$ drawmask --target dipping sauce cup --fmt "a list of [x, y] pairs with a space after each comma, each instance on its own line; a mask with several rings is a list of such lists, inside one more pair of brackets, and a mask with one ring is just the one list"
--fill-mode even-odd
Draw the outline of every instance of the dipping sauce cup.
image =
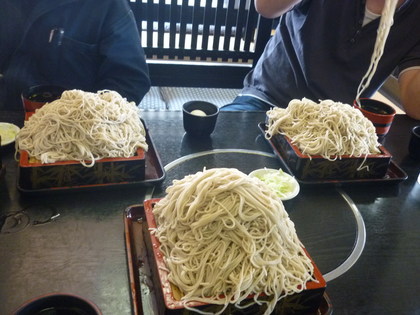
[[59, 86], [51, 85], [39, 85], [37, 86], [33, 86], [29, 88], [22, 92], [21, 97], [25, 112], [33, 112], [37, 109], [41, 108], [45, 103], [48, 103], [60, 98], [62, 93], [64, 92], [65, 88]]
[[355, 100], [353, 106], [361, 111], [365, 117], [367, 117], [373, 124], [375, 128], [379, 141], [383, 140], [387, 134], [390, 128], [396, 113], [395, 109], [391, 106], [387, 104], [377, 100], [366, 98], [359, 99], [359, 104]]
[[420, 125], [413, 127], [412, 132], [411, 130], [411, 135], [409, 143], [409, 154], [413, 159], [420, 160]]
[[197, 137], [205, 137], [210, 135], [214, 131], [217, 119], [219, 113], [219, 109], [217, 105], [208, 102], [202, 101], [191, 101], [183, 104], [183, 122], [184, 128], [187, 134]]

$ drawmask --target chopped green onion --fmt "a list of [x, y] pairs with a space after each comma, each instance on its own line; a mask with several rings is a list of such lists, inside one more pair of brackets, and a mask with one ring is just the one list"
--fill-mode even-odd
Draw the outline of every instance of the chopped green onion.
[[278, 172], [262, 172], [258, 174], [255, 174], [255, 177], [259, 179], [269, 186], [277, 195], [278, 197], [282, 198], [286, 198], [296, 189], [296, 184], [295, 180], [291, 176], [280, 169]]

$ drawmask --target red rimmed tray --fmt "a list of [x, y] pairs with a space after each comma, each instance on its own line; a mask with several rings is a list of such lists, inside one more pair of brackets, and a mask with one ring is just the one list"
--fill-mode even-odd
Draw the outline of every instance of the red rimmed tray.
[[151, 136], [146, 127], [146, 141], [149, 147], [147, 152], [145, 152], [144, 158], [145, 162], [144, 175], [144, 179], [138, 180], [128, 180], [120, 182], [97, 184], [91, 184], [72, 186], [68, 186], [52, 187], [36, 189], [32, 188], [25, 178], [22, 177], [21, 169], [18, 167], [18, 178], [17, 187], [20, 192], [27, 194], [32, 194], [62, 192], [67, 192], [90, 190], [130, 186], [153, 186], [162, 182], [166, 175], [165, 171]]
[[[50, 163], [44, 164], [38, 161], [34, 162], [29, 162], [30, 159], [27, 151], [20, 151], [20, 166], [23, 167], [40, 167], [52, 165], [54, 166], [67, 165], [76, 165], [74, 164], [80, 165], [80, 162], [76, 161], [59, 161], [54, 163]], [[117, 161], [115, 162], [132, 161], [144, 160], [145, 156], [145, 153], [143, 149], [138, 148], [136, 153], [134, 156], [127, 158], [104, 158], [98, 161], [97, 162], [97, 163], [106, 162]], [[89, 165], [90, 161], [88, 161]]]
[[[150, 260], [153, 254], [150, 254], [150, 249], [147, 249], [145, 238], [149, 234], [148, 227], [146, 220], [146, 214], [143, 205], [134, 205], [127, 208], [124, 213], [125, 237], [127, 259], [128, 263], [130, 287], [131, 292], [133, 315], [144, 314], [159, 314], [157, 305], [164, 303], [156, 295], [152, 279], [153, 275], [152, 266]], [[319, 309], [314, 315], [330, 315], [333, 311], [332, 305], [326, 293], [324, 293]]]
[[85, 186], [117, 184], [123, 182], [136, 182], [145, 180], [145, 167], [146, 163], [144, 149], [138, 148], [134, 156], [126, 158], [104, 158], [95, 162], [92, 167], [86, 167], [78, 161], [60, 161], [53, 163], [42, 163], [39, 161], [31, 161], [27, 151], [20, 151], [19, 168], [19, 183], [21, 187], [30, 190], [37, 190], [54, 188], [79, 187]]
[[[384, 176], [375, 178], [363, 178], [341, 179], [304, 179], [300, 178], [297, 174], [295, 174], [287, 162], [285, 157], [274, 142], [270, 139], [266, 139], [273, 151], [276, 156], [277, 156], [284, 166], [286, 171], [295, 177], [300, 184], [307, 185], [335, 185], [340, 186], [358, 184], [369, 184], [373, 183], [394, 184], [401, 182], [407, 179], [408, 175], [391, 159], [389, 166]], [[266, 125], [263, 121], [257, 125], [265, 138]]]

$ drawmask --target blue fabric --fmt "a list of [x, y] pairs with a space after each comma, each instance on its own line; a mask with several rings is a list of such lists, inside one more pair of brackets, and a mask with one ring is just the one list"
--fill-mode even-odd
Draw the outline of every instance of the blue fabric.
[[[42, 84], [51, 84], [63, 86], [67, 89], [78, 89], [94, 92], [104, 89], [115, 90], [130, 101], [139, 103], [150, 87], [150, 82], [144, 52], [141, 46], [139, 34], [133, 14], [126, 0], [48, 0], [26, 1], [34, 7], [29, 9], [27, 16], [19, 15], [21, 0], [1, 0], [6, 2], [0, 11], [0, 42], [2, 49], [0, 65], [3, 78], [0, 83], [4, 93], [2, 102], [9, 107], [21, 106], [19, 98], [21, 91], [30, 86]], [[13, 38], [21, 39], [16, 43]], [[9, 51], [2, 51], [5, 46]]]
[[232, 103], [220, 107], [220, 111], [267, 111], [273, 106], [271, 106], [267, 103], [261, 100], [251, 96], [237, 96]]
[[[368, 69], [373, 51], [379, 23], [379, 18], [362, 27], [365, 5], [365, 0], [303, 0], [292, 9], [281, 17], [274, 35], [268, 43], [256, 66], [245, 78], [242, 94], [252, 94], [280, 107], [285, 107], [293, 99], [309, 98], [315, 102], [326, 99], [352, 104], [356, 96], [359, 83]], [[384, 52], [372, 81], [362, 97], [370, 97], [397, 67], [399, 71], [414, 66], [420, 66], [420, 0], [408, 0], [397, 10], [386, 44]]]

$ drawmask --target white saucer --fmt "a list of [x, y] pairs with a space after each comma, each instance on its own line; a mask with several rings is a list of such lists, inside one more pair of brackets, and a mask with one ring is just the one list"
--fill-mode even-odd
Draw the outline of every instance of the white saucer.
[[13, 124], [4, 122], [0, 122], [0, 130], [1, 142], [1, 146], [5, 146], [14, 142], [16, 138], [17, 133], [21, 130], [20, 129], [19, 127]]

